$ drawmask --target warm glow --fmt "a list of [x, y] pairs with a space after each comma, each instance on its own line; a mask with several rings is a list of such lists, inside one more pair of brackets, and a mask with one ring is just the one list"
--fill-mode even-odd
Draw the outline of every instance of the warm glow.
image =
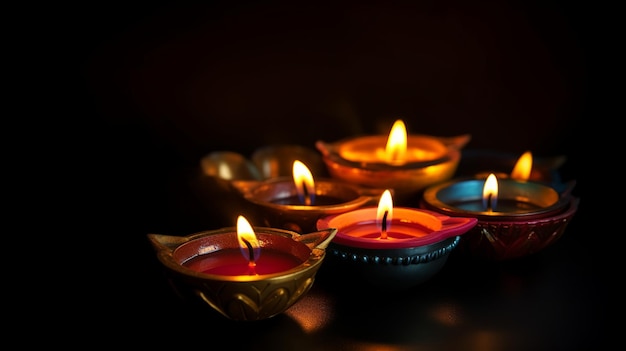
[[220, 177], [222, 179], [232, 179], [233, 177], [232, 171], [229, 165], [228, 165], [224, 163], [220, 163], [218, 166], [218, 177]]
[[391, 129], [387, 142], [385, 152], [387, 162], [394, 164], [400, 164], [404, 163], [406, 159], [407, 143], [407, 134], [405, 125], [402, 120], [396, 120]]
[[391, 225], [393, 214], [393, 202], [390, 190], [386, 189], [383, 193], [380, 198], [377, 210], [377, 215], [376, 217], [378, 225], [381, 227], [381, 239], [387, 239], [387, 233]]
[[240, 248], [242, 253], [246, 259], [248, 259], [252, 266], [257, 259], [260, 253], [260, 246], [255, 233], [252, 227], [245, 217], [240, 215], [237, 220], [237, 235]]
[[521, 180], [528, 180], [530, 176], [532, 168], [532, 154], [530, 151], [526, 151], [518, 160], [513, 169], [510, 176], [512, 179]]
[[[306, 299], [302, 299], [284, 312], [298, 323], [301, 328], [309, 335], [327, 326], [333, 319], [333, 315], [335, 308], [327, 305], [333, 301], [329, 301], [323, 296], [319, 296], [315, 294], [308, 294]], [[320, 308], [320, 306], [324, 306], [325, 304], [327, 308]]]
[[497, 203], [498, 191], [498, 183], [495, 174], [491, 173], [487, 178], [484, 185], [483, 190], [483, 206], [486, 210], [490, 211], [494, 211]]
[[295, 160], [293, 164], [293, 178], [297, 193], [300, 200], [302, 204], [308, 205], [312, 205], [314, 201], [315, 195], [315, 189], [313, 177], [310, 171], [306, 165], [299, 160]]

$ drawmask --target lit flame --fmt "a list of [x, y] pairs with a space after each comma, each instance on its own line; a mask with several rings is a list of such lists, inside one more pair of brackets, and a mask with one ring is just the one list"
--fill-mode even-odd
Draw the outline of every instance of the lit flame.
[[237, 235], [240, 248], [243, 255], [249, 262], [249, 266], [251, 269], [251, 274], [255, 273], [254, 272], [254, 268], [256, 265], [256, 261], [260, 254], [260, 246], [255, 233], [249, 222], [248, 222], [246, 218], [240, 215], [237, 220]]
[[297, 193], [301, 203], [303, 203], [306, 205], [313, 205], [315, 198], [315, 187], [313, 177], [310, 171], [306, 165], [299, 160], [295, 160], [293, 164], [293, 178]]
[[389, 135], [385, 150], [386, 158], [389, 163], [400, 164], [404, 163], [406, 158], [407, 144], [407, 134], [404, 122], [401, 120], [396, 120], [393, 125]]
[[377, 223], [381, 228], [381, 239], [387, 239], [387, 232], [391, 225], [393, 214], [393, 202], [390, 190], [386, 189], [383, 193], [380, 198], [377, 210], [377, 214], [376, 219], [377, 219]]
[[521, 155], [514, 167], [512, 171], [510, 176], [512, 179], [523, 180], [528, 180], [531, 173], [532, 167], [532, 154], [530, 151], [526, 151], [525, 153]]
[[498, 191], [498, 183], [495, 174], [491, 173], [487, 178], [484, 185], [482, 198], [483, 200], [483, 207], [488, 211], [494, 211], [497, 203]]

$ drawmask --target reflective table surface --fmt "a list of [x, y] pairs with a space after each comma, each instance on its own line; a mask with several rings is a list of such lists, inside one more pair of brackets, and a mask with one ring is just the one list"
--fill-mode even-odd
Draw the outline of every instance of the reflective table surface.
[[[601, 245], [590, 243], [584, 230], [590, 221], [584, 198], [577, 213], [561, 238], [551, 246], [533, 255], [510, 261], [488, 262], [471, 259], [458, 250], [452, 251], [443, 269], [428, 281], [406, 291], [371, 290], [367, 285], [348, 285], [327, 266], [322, 266], [310, 291], [285, 313], [263, 321], [237, 322], [227, 319], [207, 306], [181, 299], [168, 283], [164, 271], [146, 237], [147, 232], [176, 235], [185, 235], [204, 230], [232, 226], [228, 209], [234, 213], [242, 209], [236, 197], [231, 199], [213, 180], [204, 178], [199, 184], [196, 171], [185, 171], [143, 180], [143, 193], [135, 201], [120, 205], [134, 221], [116, 234], [123, 235], [114, 250], [112, 265], [105, 267], [112, 283], [101, 287], [106, 297], [103, 313], [116, 316], [115, 335], [126, 335], [146, 345], [159, 344], [162, 337], [178, 345], [196, 345], [226, 339], [237, 349], [276, 350], [565, 350], [594, 349], [605, 342], [608, 313], [608, 284], [601, 272], [609, 260], [603, 253]], [[210, 188], [198, 189], [201, 182]]]

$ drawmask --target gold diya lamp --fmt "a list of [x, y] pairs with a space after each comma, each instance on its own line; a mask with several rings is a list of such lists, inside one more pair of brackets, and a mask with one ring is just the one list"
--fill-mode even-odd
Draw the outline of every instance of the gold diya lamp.
[[562, 191], [558, 191], [553, 187], [544, 183], [520, 179], [519, 173], [514, 172], [510, 175], [504, 175], [502, 179], [498, 178], [495, 173], [473, 177], [459, 178], [429, 187], [424, 191], [420, 207], [451, 216], [473, 217], [478, 219], [477, 225], [464, 236], [461, 242], [462, 251], [475, 258], [498, 261], [520, 258], [536, 253], [551, 245], [561, 237], [577, 210], [579, 199], [570, 194], [576, 182], [566, 183]]
[[[249, 159], [237, 153], [226, 151], [212, 152], [201, 159], [203, 174], [222, 183], [234, 195], [244, 201], [241, 211], [258, 223], [268, 227], [285, 229], [300, 233], [316, 231], [315, 221], [320, 217], [352, 210], [376, 201], [384, 190], [366, 187], [329, 178], [326, 168], [319, 152], [302, 146], [294, 145], [275, 145], [257, 149]], [[313, 178], [314, 173], [322, 177]]]
[[156, 251], [157, 258], [164, 267], [171, 284], [181, 298], [210, 307], [229, 319], [240, 321], [253, 321], [267, 319], [284, 312], [301, 299], [312, 287], [317, 273], [326, 255], [326, 247], [336, 234], [335, 228], [302, 234], [280, 229], [263, 227], [252, 227], [244, 216], [239, 216], [236, 227], [200, 232], [186, 236], [173, 236], [158, 234], [148, 234], [148, 238]]
[[261, 173], [254, 163], [241, 154], [231, 151], [214, 151], [200, 159], [200, 165], [203, 175], [227, 182], [234, 179], [262, 179]]
[[373, 188], [392, 189], [398, 203], [404, 203], [430, 185], [442, 182], [451, 178], [455, 173], [461, 157], [461, 149], [470, 141], [470, 135], [464, 135], [446, 138], [415, 134], [407, 135], [405, 124], [402, 120], [396, 120], [390, 131], [389, 135], [377, 135], [349, 138], [333, 143], [328, 143], [321, 141], [316, 141], [316, 148], [322, 153], [323, 159], [332, 178]]
[[309, 169], [315, 174], [322, 176], [327, 176], [326, 168], [319, 153], [313, 149], [298, 145], [282, 144], [262, 147], [254, 151], [249, 159], [239, 153], [231, 151], [214, 151], [201, 158], [200, 162], [200, 166], [204, 175], [223, 180], [227, 182], [234, 180], [261, 180], [287, 176], [291, 176], [293, 161], [298, 160], [306, 164]]
[[258, 171], [260, 175], [260, 179], [269, 179], [281, 177], [287, 177], [292, 175], [293, 162], [297, 160], [305, 164], [312, 173], [320, 177], [327, 177], [328, 175], [325, 165], [319, 152], [308, 147], [297, 145], [273, 145], [262, 147], [254, 151], [251, 156], [251, 160]]
[[350, 211], [377, 201], [384, 189], [368, 188], [327, 178], [314, 179], [312, 173], [304, 163], [297, 160], [292, 164], [292, 177], [278, 177], [261, 181], [253, 181], [235, 180], [230, 183], [248, 201], [255, 206], [255, 212], [264, 225], [272, 227], [281, 228], [301, 233], [316, 231], [316, 221], [321, 217]]

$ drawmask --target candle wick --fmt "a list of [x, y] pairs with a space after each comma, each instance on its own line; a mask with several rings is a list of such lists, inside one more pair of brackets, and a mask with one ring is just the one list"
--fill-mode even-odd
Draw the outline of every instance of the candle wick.
[[250, 242], [244, 238], [240, 239], [244, 242], [248, 249], [249, 257], [248, 268], [249, 266], [249, 274], [252, 275], [256, 275], [256, 264], [254, 256], [254, 251], [252, 246]]
[[382, 218], [381, 234], [380, 238], [383, 239], [387, 239], [387, 219], [389, 211], [385, 211]]
[[255, 265], [254, 252], [253, 248], [250, 242], [244, 238], [240, 239], [244, 242], [248, 249], [249, 255], [249, 265]]
[[487, 212], [492, 212], [493, 210], [493, 193], [492, 195], [491, 193], [487, 195], [486, 208], [487, 206]]
[[248, 266], [249, 268], [249, 275], [257, 275], [256, 270], [256, 263], [252, 261], [250, 261]]
[[304, 180], [302, 183], [302, 189], [304, 194], [303, 199], [304, 204], [308, 206], [311, 205], [311, 197], [308, 191], [308, 189]]

